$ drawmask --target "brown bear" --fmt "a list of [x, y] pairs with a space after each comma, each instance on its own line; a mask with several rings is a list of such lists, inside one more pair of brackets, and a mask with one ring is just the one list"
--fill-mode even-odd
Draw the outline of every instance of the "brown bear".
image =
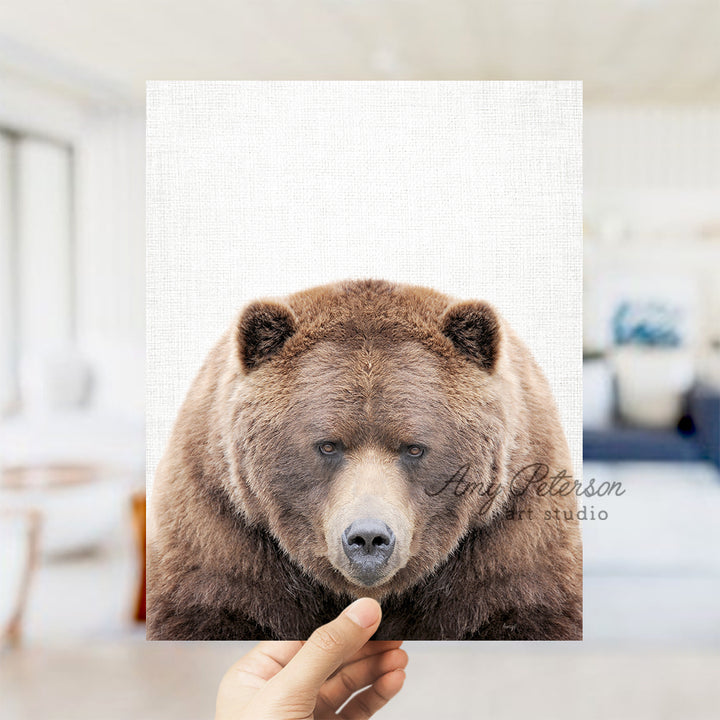
[[499, 314], [486, 302], [458, 300], [429, 289], [373, 279], [320, 286], [279, 299], [252, 302], [213, 348], [188, 393], [155, 476], [148, 562], [148, 638], [161, 640], [304, 639], [358, 596], [372, 596], [382, 604], [383, 619], [374, 639], [572, 640], [582, 637], [582, 551], [569, 452], [548, 383], [526, 347]]

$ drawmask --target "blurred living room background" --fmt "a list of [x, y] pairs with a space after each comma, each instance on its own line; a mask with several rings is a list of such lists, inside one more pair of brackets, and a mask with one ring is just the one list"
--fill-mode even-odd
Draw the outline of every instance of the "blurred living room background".
[[[486, 717], [576, 717], [659, 718], [711, 718], [720, 702], [716, 678], [720, 665], [720, 48], [720, 4], [715, 0], [400, 1], [314, 0], [299, 6], [286, 2], [128, 0], [122, 4], [69, 0], [63, 3], [34, 1], [0, 6], [0, 638], [0, 707], [5, 718], [188, 718], [211, 715], [215, 687], [223, 671], [249, 644], [145, 644], [142, 618], [142, 501], [144, 490], [144, 84], [146, 79], [383, 79], [584, 80], [585, 105], [584, 480], [621, 481], [624, 496], [579, 499], [585, 507], [585, 642], [581, 645], [412, 643], [406, 688], [381, 717], [466, 717], [482, 677]], [[533, 702], [558, 675], [564, 676], [563, 704]], [[517, 693], [510, 681], [527, 675], [528, 692]]]

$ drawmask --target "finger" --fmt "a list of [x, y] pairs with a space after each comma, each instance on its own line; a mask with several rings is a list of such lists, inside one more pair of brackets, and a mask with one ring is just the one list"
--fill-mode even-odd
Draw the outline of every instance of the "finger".
[[324, 683], [318, 695], [318, 702], [316, 706], [316, 712], [321, 717], [329, 716], [336, 711], [356, 692], [372, 684], [384, 675], [398, 669], [404, 669], [408, 661], [407, 653], [399, 648], [377, 655], [371, 656], [342, 667], [333, 677]]
[[379, 678], [373, 685], [352, 698], [337, 716], [345, 720], [365, 720], [373, 715], [398, 693], [402, 688], [405, 678], [405, 672], [401, 669], [397, 669]]
[[360, 650], [347, 660], [345, 665], [348, 665], [352, 663], [374, 655], [383, 653], [401, 647], [403, 641], [369, 641], [359, 649]]
[[245, 707], [252, 699], [282, 667], [279, 661], [284, 659], [281, 652], [289, 653], [300, 648], [301, 643], [284, 643], [280, 642], [276, 644], [284, 647], [270, 649], [261, 645], [257, 646], [230, 667], [223, 677], [218, 690], [216, 709], [216, 720], [223, 720], [229, 716], [228, 709]]
[[302, 647], [303, 641], [262, 641], [251, 652], [257, 653], [269, 658], [275, 662], [279, 669], [286, 666]]
[[313, 700], [327, 678], [362, 647], [377, 629], [381, 618], [381, 608], [377, 602], [369, 598], [361, 598], [350, 605], [334, 620], [314, 631], [308, 640], [282, 671], [277, 674], [266, 687], [267, 694], [278, 700], [285, 698], [306, 698]]
[[[247, 674], [253, 675], [263, 681], [267, 681], [279, 672], [294, 656], [305, 643], [301, 641], [263, 641], [254, 647], [244, 656], [230, 667], [227, 674], [239, 678], [242, 682], [255, 687], [260, 687], [265, 683], [253, 681]], [[400, 647], [402, 641], [369, 641], [353, 657], [348, 660], [348, 664], [367, 657]]]
[[248, 653], [230, 667], [226, 675], [230, 682], [238, 682], [255, 687], [260, 687], [279, 672], [299, 650], [302, 646], [301, 641], [265, 641], [252, 648]]

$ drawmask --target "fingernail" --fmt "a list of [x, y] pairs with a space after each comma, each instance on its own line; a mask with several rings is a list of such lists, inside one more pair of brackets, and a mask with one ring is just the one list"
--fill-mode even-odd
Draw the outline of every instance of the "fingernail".
[[380, 616], [380, 610], [377, 602], [369, 598], [359, 598], [344, 610], [345, 614], [357, 625], [365, 629], [370, 627], [376, 623]]

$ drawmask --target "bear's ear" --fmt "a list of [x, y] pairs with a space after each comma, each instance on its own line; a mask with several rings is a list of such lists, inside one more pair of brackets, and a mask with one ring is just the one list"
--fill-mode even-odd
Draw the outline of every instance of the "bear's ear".
[[255, 369], [279, 351], [285, 343], [296, 331], [296, 320], [290, 308], [278, 302], [268, 301], [259, 301], [251, 304], [241, 313], [237, 328], [237, 339], [240, 362], [246, 373]]
[[453, 305], [447, 309], [442, 318], [441, 325], [442, 333], [449, 338], [460, 352], [474, 360], [484, 370], [492, 372], [495, 366], [499, 351], [500, 337], [500, 324], [497, 316], [492, 308], [485, 303], [478, 301], [468, 301]]

